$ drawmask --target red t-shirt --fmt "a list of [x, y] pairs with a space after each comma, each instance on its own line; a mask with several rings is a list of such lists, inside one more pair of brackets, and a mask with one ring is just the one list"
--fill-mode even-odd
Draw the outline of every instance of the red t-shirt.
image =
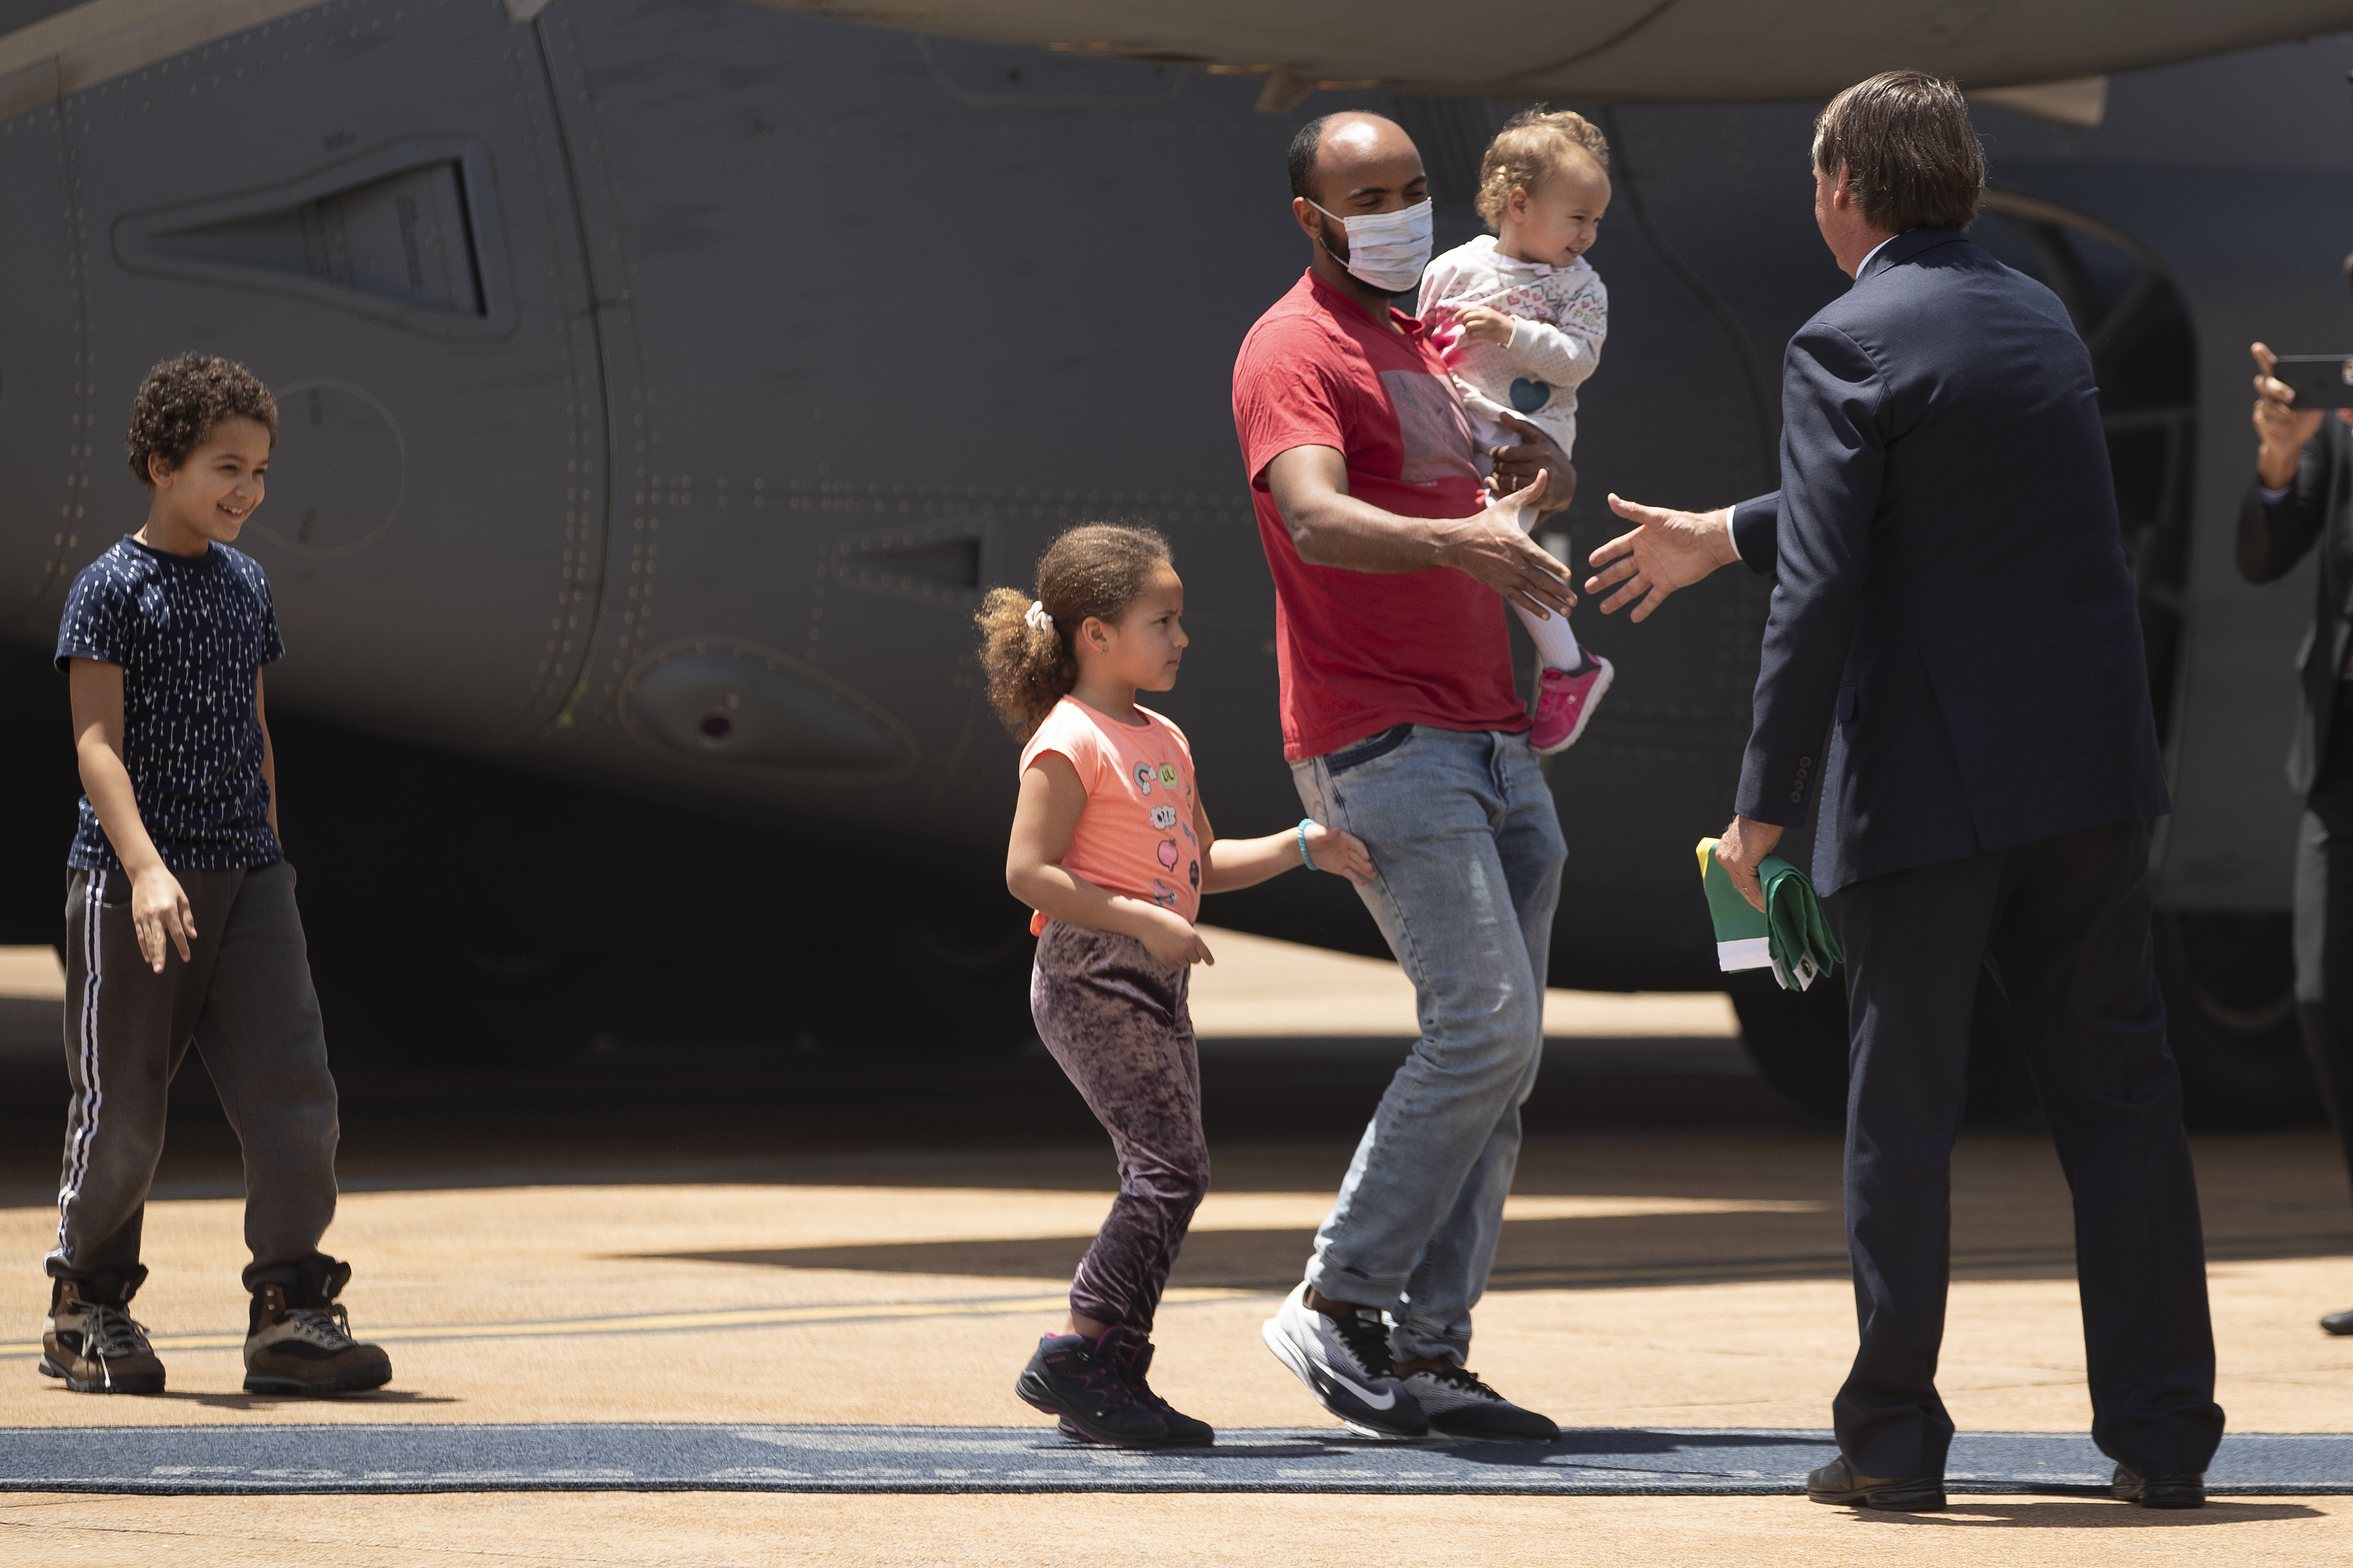
[[1264, 480], [1267, 465], [1284, 449], [1316, 444], [1343, 452], [1351, 496], [1401, 516], [1439, 519], [1472, 517], [1483, 506], [1476, 443], [1458, 390], [1419, 321], [1392, 310], [1392, 333], [1311, 271], [1250, 331], [1235, 363], [1233, 405], [1261, 539], [1277, 588], [1277, 646], [1286, 759], [1303, 761], [1407, 721], [1458, 731], [1524, 731], [1530, 723], [1514, 688], [1502, 595], [1461, 572], [1438, 567], [1407, 574], [1368, 574], [1302, 562]]

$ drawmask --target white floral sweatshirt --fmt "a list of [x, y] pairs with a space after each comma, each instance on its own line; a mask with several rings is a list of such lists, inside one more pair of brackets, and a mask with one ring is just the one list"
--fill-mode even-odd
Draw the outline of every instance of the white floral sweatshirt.
[[[1581, 256], [1564, 268], [1522, 261], [1499, 254], [1494, 237], [1483, 235], [1436, 258], [1423, 275], [1418, 312], [1431, 322], [1434, 340], [1481, 427], [1482, 444], [1506, 444], [1514, 439], [1497, 416], [1506, 410], [1540, 427], [1567, 454], [1574, 452], [1577, 388], [1597, 368], [1607, 329], [1607, 290], [1597, 272]], [[1466, 305], [1483, 305], [1518, 319], [1508, 345], [1462, 340], [1451, 312]]]

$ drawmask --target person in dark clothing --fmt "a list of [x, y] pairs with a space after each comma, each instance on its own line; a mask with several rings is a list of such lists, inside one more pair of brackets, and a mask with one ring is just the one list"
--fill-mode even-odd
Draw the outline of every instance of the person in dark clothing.
[[[2322, 410], [2296, 410], [2293, 390], [2272, 375], [2276, 356], [2260, 342], [2251, 347], [2258, 369], [2253, 422], [2259, 442], [2257, 477], [2242, 505], [2235, 553], [2240, 573], [2251, 584], [2273, 583], [2316, 551], [2317, 605], [2299, 658], [2299, 700], [2286, 771], [2289, 784], [2306, 802], [2296, 848], [2293, 912], [2296, 1004], [2302, 1032], [2320, 1095], [2353, 1169], [2353, 409], [2328, 420]], [[2320, 1326], [2330, 1334], [2353, 1334], [2353, 1309], [2325, 1315]]]
[[290, 866], [278, 838], [277, 773], [265, 712], [264, 668], [284, 654], [265, 573], [231, 544], [264, 496], [278, 415], [269, 390], [241, 364], [191, 353], [154, 367], [136, 395], [125, 456], [151, 499], [146, 521], [76, 575], [62, 614], [55, 661], [67, 677], [84, 800], [68, 861], [66, 1056], [71, 1087], [55, 1244], [45, 1263], [53, 1286], [39, 1370], [78, 1393], [163, 1394], [166, 1371], [128, 1306], [149, 1272], [140, 1260], [145, 1205], [164, 1142], [169, 1087], [192, 1045], [201, 1056], [243, 1150], [250, 1307], [244, 1388], [267, 1394], [342, 1393], [382, 1387], [393, 1374], [385, 1351], [353, 1338], [340, 1295], [352, 1268], [318, 1249], [336, 1205], [337, 1100]]
[[1611, 503], [1642, 527], [1596, 552], [1589, 590], [1645, 605], [1736, 557], [1777, 574], [1735, 818], [1716, 854], [1758, 908], [1757, 866], [1821, 793], [1813, 877], [1837, 900], [1852, 1019], [1845, 1197], [1861, 1344], [1832, 1410], [1841, 1455], [1809, 1478], [1814, 1501], [1905, 1510], [1941, 1507], [1952, 1422], [1934, 1387], [1948, 1281], [1950, 1153], [1965, 1097], [1971, 1000], [1982, 968], [2005, 990], [2072, 1190], [2094, 1440], [2116, 1463], [2114, 1495], [2151, 1507], [2198, 1507], [2221, 1431], [2196, 1187], [2153, 963], [2148, 876], [2151, 820], [2169, 811], [2089, 355], [2057, 299], [1966, 239], [1984, 181], [1984, 159], [1957, 88], [1915, 72], [1889, 72], [1842, 92], [1817, 121], [1815, 216], [1852, 287], [1797, 332], [1785, 358], [1780, 491], [1705, 517]]

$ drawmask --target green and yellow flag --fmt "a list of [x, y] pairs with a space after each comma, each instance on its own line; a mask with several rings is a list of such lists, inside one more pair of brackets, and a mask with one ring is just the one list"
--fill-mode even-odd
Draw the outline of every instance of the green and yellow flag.
[[1700, 839], [1696, 852], [1715, 935], [1720, 969], [1726, 973], [1770, 967], [1782, 989], [1805, 989], [1843, 960], [1843, 952], [1805, 875], [1778, 856], [1767, 856], [1759, 868], [1767, 908], [1760, 912], [1742, 896], [1715, 856], [1717, 838]]

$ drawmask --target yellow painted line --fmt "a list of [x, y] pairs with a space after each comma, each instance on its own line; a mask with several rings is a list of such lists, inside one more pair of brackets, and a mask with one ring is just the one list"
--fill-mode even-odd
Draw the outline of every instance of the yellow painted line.
[[[886, 1303], [846, 1303], [528, 1321], [431, 1325], [363, 1330], [359, 1337], [374, 1342], [591, 1335], [754, 1328], [814, 1323], [976, 1315], [1016, 1315], [1066, 1309], [1067, 1294], [1050, 1296]], [[220, 1332], [151, 1335], [150, 1343], [157, 1351], [242, 1349], [246, 1336]], [[1263, 1297], [1272, 1292], [1232, 1289], [1182, 1288], [1167, 1290], [1164, 1302], [1177, 1305]], [[42, 1352], [38, 1342], [0, 1343], [0, 1359], [35, 1357]]]

